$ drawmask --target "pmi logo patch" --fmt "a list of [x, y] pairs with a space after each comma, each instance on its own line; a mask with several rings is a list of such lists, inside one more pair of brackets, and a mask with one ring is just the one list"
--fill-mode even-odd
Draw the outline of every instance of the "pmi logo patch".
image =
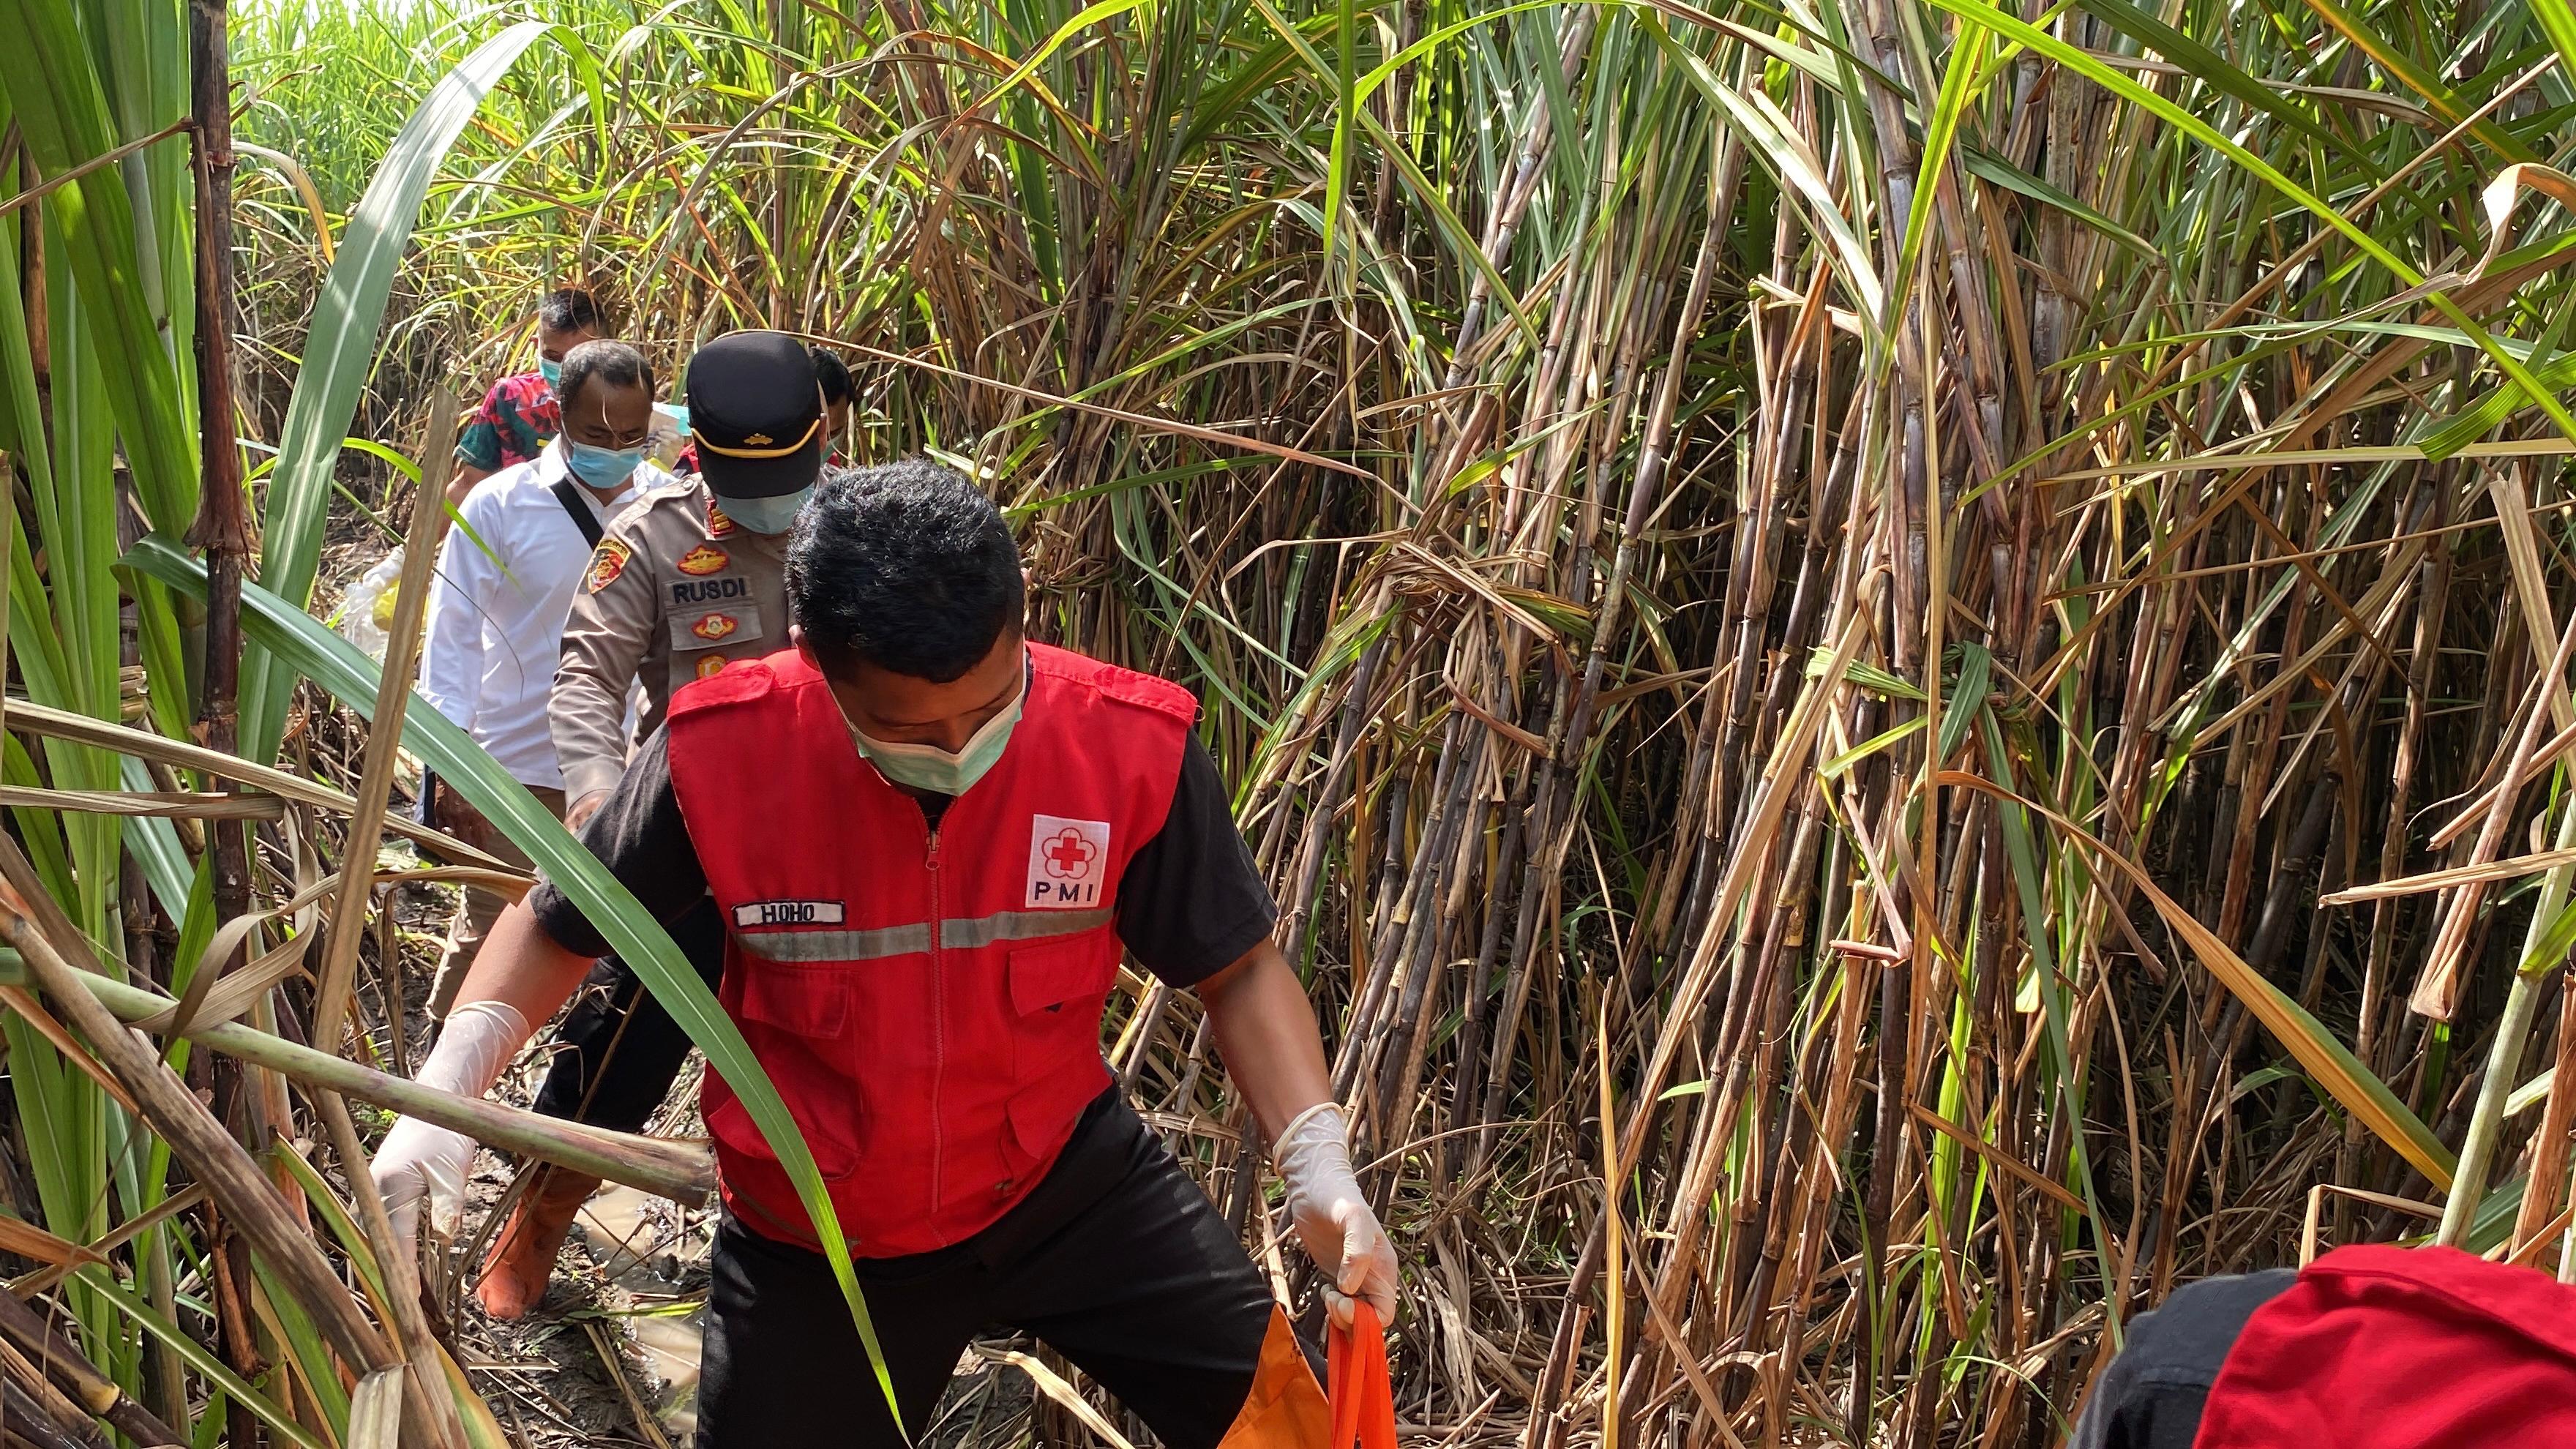
[[1101, 901], [1109, 870], [1111, 831], [1109, 823], [1035, 814], [1033, 818], [1030, 852], [1023, 898], [1024, 906], [1041, 909], [1070, 909], [1094, 907]]

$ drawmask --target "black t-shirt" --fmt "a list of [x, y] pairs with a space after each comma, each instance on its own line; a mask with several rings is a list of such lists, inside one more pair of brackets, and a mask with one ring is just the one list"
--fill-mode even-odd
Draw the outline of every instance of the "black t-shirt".
[[[1174, 987], [1192, 986], [1234, 962], [1270, 934], [1277, 910], [1232, 819], [1228, 794], [1212, 757], [1193, 735], [1188, 741], [1169, 811], [1161, 830], [1136, 852], [1118, 886], [1116, 924], [1121, 940], [1142, 966]], [[666, 925], [697, 903], [708, 892], [707, 878], [675, 797], [667, 756], [667, 728], [648, 738], [607, 800], [581, 831], [582, 843]], [[572, 902], [541, 877], [526, 900], [546, 934], [565, 949], [586, 956], [606, 956], [612, 948]], [[951, 797], [917, 797], [934, 829]]]
[[2136, 1319], [2129, 1327], [2124, 1348], [2098, 1380], [2071, 1441], [2072, 1449], [2190, 1449], [2196, 1438], [2205, 1403], [2235, 1342], [2258, 1309], [2293, 1286], [2298, 1276], [2292, 1269], [2278, 1269], [2198, 1281], [2178, 1288], [2161, 1307]]

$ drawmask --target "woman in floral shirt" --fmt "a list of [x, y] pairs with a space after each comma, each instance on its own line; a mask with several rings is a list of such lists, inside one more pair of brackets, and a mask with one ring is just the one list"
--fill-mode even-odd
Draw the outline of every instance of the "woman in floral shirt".
[[546, 295], [537, 312], [538, 370], [503, 378], [493, 386], [461, 432], [456, 449], [458, 467], [446, 493], [450, 504], [460, 505], [476, 483], [506, 467], [531, 461], [560, 430], [561, 420], [553, 383], [567, 351], [602, 335], [599, 309], [591, 292], [564, 287]]

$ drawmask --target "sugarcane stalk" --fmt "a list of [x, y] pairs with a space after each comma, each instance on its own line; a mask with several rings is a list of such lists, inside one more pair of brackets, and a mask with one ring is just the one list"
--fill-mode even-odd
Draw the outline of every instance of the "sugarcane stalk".
[[[220, 1054], [273, 1070], [307, 1088], [349, 1096], [467, 1134], [490, 1146], [602, 1177], [691, 1206], [703, 1204], [716, 1188], [712, 1154], [699, 1144], [629, 1135], [441, 1091], [233, 1022], [191, 1028], [188, 1038]], [[174, 1005], [168, 998], [67, 965], [61, 979], [118, 1021], [137, 1022], [158, 1015]], [[0, 958], [0, 985], [17, 985], [37, 978], [28, 961]]]
[[56, 1387], [91, 1414], [142, 1446], [184, 1445], [186, 1437], [134, 1400], [33, 1311], [14, 1292], [0, 1291], [0, 1339], [29, 1361], [38, 1364]]
[[[460, 1447], [468, 1441], [440, 1368], [443, 1350], [431, 1330], [423, 1307], [417, 1242], [395, 1233], [344, 1100], [337, 1093], [315, 1090], [311, 1093], [350, 1186], [362, 1232], [375, 1254], [386, 1282], [385, 1310], [393, 1320], [404, 1363], [403, 1401], [435, 1442]], [[424, 500], [444, 495], [424, 491]]]
[[[2558, 961], [2531, 961], [2567, 899], [2576, 867], [2561, 866], [2546, 872], [2492, 1043], [2487, 1064], [2435, 1240], [2443, 1246], [2463, 1247], [2488, 1183], [2496, 1147], [2539, 1005], [2541, 984]], [[2576, 799], [2562, 806], [2554, 844], [2557, 849], [2576, 847]], [[2553, 694], [2564, 695], [2553, 678], [2543, 683]]]
[[453, 450], [440, 444], [456, 436], [460, 404], [454, 393], [442, 387], [432, 395], [424, 455], [427, 461], [415, 493], [395, 609], [343, 858], [340, 887], [316, 989], [312, 1035], [323, 1046], [336, 1049], [350, 1004], [361, 939], [367, 934], [366, 908], [372, 887], [368, 866], [375, 860], [400, 752], [402, 729], [438, 545], [445, 521], [444, 493], [455, 462]]
[[81, 1406], [62, 1391], [35, 1363], [4, 1339], [0, 1339], [0, 1380], [10, 1391], [24, 1396], [24, 1402], [33, 1406], [45, 1421], [61, 1431], [65, 1438], [88, 1449], [112, 1449], [108, 1438], [89, 1418]]
[[[311, 1237], [289, 1214], [283, 1199], [242, 1148], [174, 1072], [104, 1005], [85, 975], [65, 961], [34, 922], [17, 910], [0, 906], [0, 940], [17, 950], [26, 979], [41, 989], [71, 1026], [87, 1037], [91, 1051], [136, 1100], [142, 1116], [198, 1178], [206, 1183], [229, 1224], [254, 1248], [310, 1316], [333, 1352], [362, 1374], [395, 1361], [383, 1340], [365, 1319]], [[0, 836], [0, 856], [18, 856], [17, 846]]]

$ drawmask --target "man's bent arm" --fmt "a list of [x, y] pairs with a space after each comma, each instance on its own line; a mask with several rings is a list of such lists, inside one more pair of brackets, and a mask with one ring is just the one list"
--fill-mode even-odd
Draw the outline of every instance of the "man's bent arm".
[[1275, 1140], [1293, 1119], [1310, 1107], [1331, 1100], [1331, 1086], [1319, 1029], [1309, 1000], [1293, 968], [1273, 943], [1264, 939], [1242, 957], [1194, 987], [1205, 1008], [1226, 1069], [1253, 1112], [1265, 1144]]
[[[490, 931], [431, 1054], [417, 1067], [416, 1081], [473, 1097], [486, 1094], [536, 1026], [548, 1020], [581, 980], [588, 962], [548, 938], [525, 903], [509, 905]], [[370, 1170], [400, 1237], [408, 1241], [425, 1208], [434, 1230], [452, 1233], [464, 1209], [466, 1184], [476, 1144], [467, 1135], [408, 1116], [396, 1120], [374, 1155]]]
[[1266, 940], [1197, 987], [1230, 1077], [1245, 1097], [1286, 1189], [1286, 1208], [1300, 1240], [1329, 1278], [1326, 1299], [1335, 1323], [1348, 1327], [1354, 1322], [1353, 1300], [1367, 1300], [1382, 1324], [1394, 1320], [1400, 1277], [1395, 1253], [1366, 1198], [1347, 1154], [1345, 1118], [1330, 1097], [1330, 1082], [1314, 1011], [1293, 969], [1274, 945]]
[[455, 472], [447, 486], [445, 497], [448, 504], [461, 508], [466, 498], [480, 481], [491, 476], [495, 470], [485, 468], [460, 458], [455, 465]]
[[626, 721], [627, 697], [639, 674], [653, 631], [661, 627], [655, 603], [658, 584], [651, 558], [643, 556], [632, 534], [613, 525], [607, 534], [631, 552], [605, 582], [598, 582], [595, 561], [571, 604], [549, 703], [550, 732], [562, 773], [568, 806], [567, 823], [577, 830], [625, 773], [629, 754]]
[[430, 586], [427, 627], [420, 654], [419, 695], [462, 729], [473, 725], [484, 673], [483, 622], [490, 612], [490, 583], [494, 581], [486, 547], [500, 547], [496, 510], [480, 507], [459, 511], [483, 546], [463, 537], [466, 530], [449, 531], [440, 548]]
[[542, 928], [524, 901], [509, 905], [489, 931], [460, 990], [457, 1003], [459, 1007], [481, 1000], [498, 1000], [514, 1007], [529, 1024], [542, 1027], [580, 985], [592, 961], [557, 944]]

